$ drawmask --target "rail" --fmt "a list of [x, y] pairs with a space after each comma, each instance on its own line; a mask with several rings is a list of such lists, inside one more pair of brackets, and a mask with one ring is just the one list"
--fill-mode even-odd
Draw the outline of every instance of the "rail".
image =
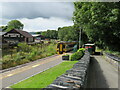
[[109, 53], [105, 53], [106, 56], [113, 60], [116, 60], [114, 61], [120, 62], [120, 57], [118, 57], [114, 55]]

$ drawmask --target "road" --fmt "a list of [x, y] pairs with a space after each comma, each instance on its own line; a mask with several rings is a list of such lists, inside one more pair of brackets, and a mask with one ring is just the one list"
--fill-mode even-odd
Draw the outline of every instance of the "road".
[[56, 56], [49, 57], [45, 59], [42, 59], [36, 62], [35, 60], [35, 63], [31, 63], [26, 66], [20, 68], [14, 69], [15, 70], [5, 72], [0, 75], [0, 82], [2, 79], [2, 81], [1, 85], [2, 83], [2, 88], [9, 87], [9, 86], [19, 82], [32, 76], [39, 73], [44, 71], [48, 69], [61, 63], [62, 62], [62, 58], [60, 57], [63, 55], [54, 55]]
[[103, 56], [94, 56], [92, 57], [91, 58], [89, 72], [88, 79], [87, 88], [118, 88], [118, 69], [116, 68], [108, 62], [107, 62]]

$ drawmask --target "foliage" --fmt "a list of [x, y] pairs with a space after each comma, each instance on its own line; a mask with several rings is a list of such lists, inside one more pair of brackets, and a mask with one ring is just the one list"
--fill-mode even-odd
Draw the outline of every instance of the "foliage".
[[69, 56], [69, 54], [64, 54], [66, 55], [62, 55], [65, 56]]
[[118, 2], [76, 2], [74, 3], [75, 9], [73, 18], [74, 24], [75, 25], [78, 27], [82, 27], [83, 31], [85, 31], [85, 32], [90, 40], [93, 42], [94, 42], [100, 47], [104, 49], [108, 48], [109, 49], [116, 50], [120, 50], [119, 48], [120, 42], [119, 43], [120, 39], [120, 26], [119, 28], [120, 20], [120, 3]]
[[77, 52], [82, 51], [84, 52], [85, 50], [85, 48], [81, 48], [77, 50]]
[[3, 33], [7, 28], [7, 26], [0, 26], [0, 30], [1, 28]]
[[83, 50], [78, 51], [80, 52], [76, 52], [71, 55], [70, 60], [72, 61], [79, 60], [84, 54]]
[[[59, 26], [58, 31], [58, 38], [62, 41], [79, 41], [80, 32], [80, 28], [76, 25], [72, 26], [69, 26], [60, 28]], [[81, 38], [82, 42], [85, 42], [83, 43], [87, 42], [88, 39], [84, 31], [82, 31], [81, 34], [82, 40]]]
[[57, 39], [58, 35], [58, 32], [55, 30], [48, 30], [41, 33], [41, 35], [45, 36], [47, 38], [53, 39]]
[[26, 43], [18, 43], [18, 47], [19, 51], [28, 52], [30, 52], [30, 46]]
[[67, 27], [63, 27], [58, 29], [58, 38], [62, 41], [76, 41], [77, 39], [76, 35], [77, 37], [77, 35], [73, 27], [74, 26], [71, 26]]
[[34, 76], [23, 81], [13, 85], [10, 87], [14, 89], [15, 88], [44, 88], [48, 86], [50, 84], [59, 76], [65, 73], [65, 71], [66, 71], [72, 68], [75, 63], [77, 63], [77, 61], [71, 61], [73, 62], [69, 61], [64, 61], [66, 62], [63, 62], [60, 64], [56, 66], [41, 73]]
[[[32, 61], [42, 58], [56, 54], [56, 44], [54, 43], [52, 43], [48, 45], [49, 44], [45, 45], [43, 44], [32, 46], [28, 45], [25, 43], [19, 43], [18, 46], [18, 48], [16, 48], [16, 52], [13, 53], [12, 56], [8, 54], [8, 55], [3, 56], [2, 60], [0, 62], [3, 63], [2, 66], [3, 69], [16, 66], [22, 64]], [[42, 49], [41, 47], [42, 45]]]
[[8, 22], [6, 31], [11, 31], [9, 30], [15, 29], [22, 30], [24, 26], [20, 21], [16, 20], [10, 20], [12, 21]]

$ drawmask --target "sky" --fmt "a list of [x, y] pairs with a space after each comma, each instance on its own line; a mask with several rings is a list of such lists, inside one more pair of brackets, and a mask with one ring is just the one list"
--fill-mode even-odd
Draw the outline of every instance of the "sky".
[[57, 30], [58, 27], [70, 26], [73, 25], [72, 18], [73, 13], [74, 9], [74, 6], [72, 2], [2, 2], [0, 5], [0, 13], [2, 13], [0, 17], [1, 20], [0, 21], [2, 21], [2, 23], [0, 23], [0, 27], [2, 25], [7, 25], [7, 24], [9, 21], [17, 19], [18, 20], [22, 23], [24, 24], [24, 28], [23, 30], [31, 32], [35, 32], [49, 30], [47, 29], [53, 30]]

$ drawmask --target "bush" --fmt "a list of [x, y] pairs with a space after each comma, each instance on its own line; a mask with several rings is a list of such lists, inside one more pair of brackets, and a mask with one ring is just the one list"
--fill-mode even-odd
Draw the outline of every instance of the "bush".
[[21, 51], [26, 52], [30, 52], [31, 50], [31, 46], [29, 45], [26, 44], [28, 43], [18, 43], [18, 49]]
[[84, 52], [85, 50], [85, 48], [81, 48], [77, 50], [77, 52], [82, 51]]
[[67, 53], [66, 55], [62, 55], [65, 56], [69, 56]]
[[70, 60], [72, 61], [79, 60], [84, 54], [84, 53], [83, 49], [79, 49], [79, 50], [71, 55]]
[[18, 45], [18, 49], [17, 47], [18, 51], [17, 52], [11, 55], [6, 55], [1, 59], [3, 60], [0, 60], [1, 65], [2, 63], [2, 69], [4, 69], [8, 68], [22, 64], [27, 63], [31, 61], [32, 61], [42, 58], [56, 54], [56, 44], [49, 44], [48, 46], [42, 45], [45, 47], [40, 48], [40, 45], [42, 44], [33, 46], [28, 45], [25, 43], [19, 43]]

